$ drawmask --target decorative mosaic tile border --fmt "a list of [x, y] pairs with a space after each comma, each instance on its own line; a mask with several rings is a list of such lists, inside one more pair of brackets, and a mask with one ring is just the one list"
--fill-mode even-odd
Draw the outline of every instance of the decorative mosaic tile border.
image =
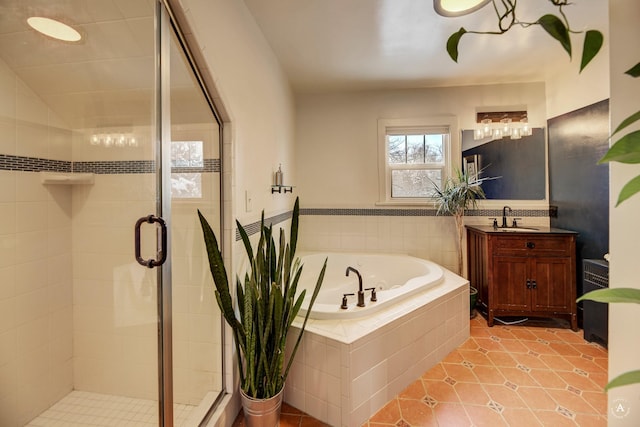
[[[354, 209], [346, 208], [301, 208], [300, 215], [342, 216], [402, 216], [415, 217], [436, 216], [436, 209], [425, 209], [391, 208], [387, 209], [381, 208], [358, 208]], [[553, 216], [553, 212], [557, 212], [557, 207], [550, 207], [550, 209], [513, 209], [509, 216], [524, 217], [546, 217]], [[502, 216], [502, 209], [477, 209], [467, 211], [465, 215], [470, 216]]]
[[155, 173], [155, 161], [151, 160], [138, 160], [136, 161], [102, 161], [80, 162], [72, 162], [72, 167], [74, 172], [101, 174], [130, 174]]
[[67, 172], [71, 172], [71, 162], [58, 160], [54, 160], [39, 158], [17, 156], [0, 154], [0, 170], [20, 171], [31, 172], [48, 171]]
[[[62, 172], [77, 172], [101, 174], [128, 174], [151, 173], [155, 173], [155, 160], [109, 161], [76, 162], [38, 158], [17, 156], [0, 154], [0, 170], [7, 170], [29, 172], [49, 171]], [[219, 173], [221, 168], [219, 159], [204, 159], [204, 167], [176, 167], [172, 168], [172, 173], [205, 173], [210, 172]]]
[[[391, 208], [387, 209], [379, 208], [300, 208], [300, 215], [319, 216], [381, 216], [396, 217], [400, 216], [409, 217], [431, 217], [436, 216], [436, 209], [415, 209]], [[557, 216], [557, 207], [553, 206], [548, 209], [513, 209], [510, 216], [523, 217], [552, 217]], [[478, 209], [469, 211], [465, 215], [472, 216], [502, 216], [502, 209]], [[268, 218], [265, 218], [265, 226], [275, 225], [291, 218], [292, 212], [291, 211]], [[245, 230], [249, 236], [260, 232], [260, 220], [249, 224], [244, 225]], [[239, 232], [236, 228], [236, 241], [241, 240]]]
[[[273, 226], [288, 220], [292, 217], [292, 210], [287, 212], [283, 213], [264, 219], [265, 226]], [[251, 236], [260, 232], [260, 221], [257, 221], [243, 226], [247, 234]], [[236, 229], [236, 233], [235, 240], [237, 241], [242, 240], [238, 229]]]

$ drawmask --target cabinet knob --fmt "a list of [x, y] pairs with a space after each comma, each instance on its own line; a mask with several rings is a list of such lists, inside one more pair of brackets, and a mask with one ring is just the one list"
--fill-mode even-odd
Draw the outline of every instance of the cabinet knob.
[[527, 248], [531, 249], [535, 248], [535, 243], [533, 242], [527, 242], [526, 245]]

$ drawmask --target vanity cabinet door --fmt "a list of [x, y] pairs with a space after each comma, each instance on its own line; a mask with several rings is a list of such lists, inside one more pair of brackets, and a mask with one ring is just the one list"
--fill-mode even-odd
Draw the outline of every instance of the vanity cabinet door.
[[532, 266], [531, 277], [533, 281], [534, 285], [531, 290], [532, 305], [532, 309], [536, 311], [556, 313], [563, 313], [570, 312], [575, 296], [575, 290], [573, 284], [572, 272], [575, 271], [571, 267], [572, 259], [569, 257], [541, 257], [535, 259]]
[[531, 300], [530, 291], [527, 286], [529, 282], [529, 258], [525, 257], [509, 256], [494, 256], [492, 266], [492, 291], [489, 297], [490, 307], [496, 310], [515, 311], [526, 311], [530, 309]]

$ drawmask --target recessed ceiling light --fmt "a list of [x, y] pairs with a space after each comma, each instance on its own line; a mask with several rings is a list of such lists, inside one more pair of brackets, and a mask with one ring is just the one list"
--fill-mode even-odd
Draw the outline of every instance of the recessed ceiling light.
[[42, 17], [29, 17], [26, 22], [35, 30], [45, 35], [62, 41], [75, 42], [81, 40], [81, 34], [73, 28], [59, 21], [53, 19]]
[[481, 8], [492, 0], [434, 0], [434, 8], [437, 13], [443, 16], [450, 17], [460, 16], [471, 13]]

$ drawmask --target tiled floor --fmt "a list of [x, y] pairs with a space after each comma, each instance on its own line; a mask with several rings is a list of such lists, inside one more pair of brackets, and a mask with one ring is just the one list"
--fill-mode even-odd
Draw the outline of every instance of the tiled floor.
[[[483, 317], [477, 316], [471, 323], [471, 336], [465, 343], [408, 387], [369, 420], [363, 427], [386, 427], [429, 426], [452, 427], [474, 426], [575, 427], [606, 426], [607, 401], [606, 394], [602, 391], [607, 379], [607, 351], [603, 347], [583, 341], [582, 331], [574, 332], [557, 322], [536, 321], [510, 326], [497, 324], [490, 329]], [[281, 419], [281, 427], [298, 426], [324, 426], [324, 424], [285, 404]], [[233, 424], [237, 427], [244, 426], [241, 413]]]
[[574, 332], [569, 329], [550, 328], [547, 322], [536, 321], [515, 326], [497, 325], [489, 329], [484, 318], [477, 316], [471, 323], [471, 336], [465, 343], [417, 380], [364, 424], [369, 427], [396, 426], [542, 426], [606, 426], [607, 400], [603, 388], [607, 380], [607, 350], [596, 344], [591, 344], [583, 340], [582, 331]]
[[[73, 391], [28, 424], [27, 427], [87, 427], [92, 426], [137, 427], [156, 427], [158, 423], [158, 402], [151, 400], [138, 399], [79, 391]], [[193, 406], [188, 405], [174, 404], [174, 425], [181, 426], [186, 421]]]

